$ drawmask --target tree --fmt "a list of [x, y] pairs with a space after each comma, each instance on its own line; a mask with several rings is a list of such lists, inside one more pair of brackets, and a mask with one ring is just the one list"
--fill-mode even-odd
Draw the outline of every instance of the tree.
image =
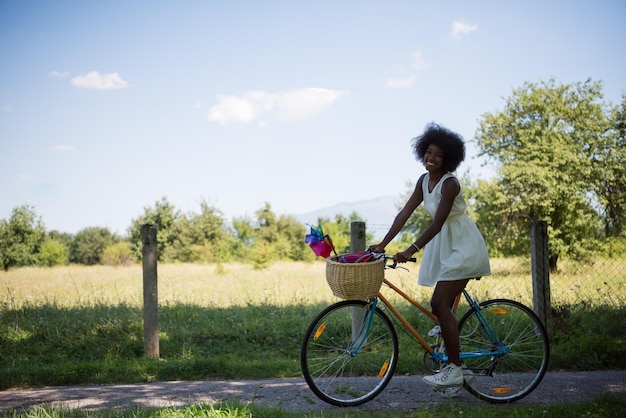
[[248, 256], [246, 254], [250, 249], [254, 242], [255, 234], [255, 229], [253, 220], [247, 216], [243, 216], [241, 217], [234, 217], [232, 220], [232, 226], [234, 230], [235, 244], [233, 251], [234, 252], [233, 256], [237, 259], [244, 259]]
[[472, 194], [476, 196], [474, 203], [474, 210], [478, 212], [479, 226], [483, 234], [490, 256], [520, 255], [528, 252], [530, 239], [527, 225], [522, 222], [517, 222], [518, 213], [511, 207], [507, 205], [509, 200], [503, 189], [499, 186], [497, 178], [489, 180], [478, 180], [476, 184], [472, 189]]
[[623, 233], [626, 222], [626, 216], [624, 210], [626, 206], [626, 95], [622, 94], [622, 103], [611, 110], [609, 127], [605, 134], [601, 136], [595, 148], [590, 149], [592, 166], [595, 172], [594, 176], [597, 180], [594, 190], [603, 209], [603, 214], [604, 231], [606, 236], [619, 236]]
[[276, 244], [279, 240], [279, 236], [276, 216], [268, 202], [265, 202], [264, 206], [255, 212], [256, 218], [255, 226], [246, 227], [240, 224], [244, 231], [249, 231], [250, 227], [253, 229], [253, 237], [244, 252], [244, 260], [252, 262], [255, 268], [260, 269], [268, 267], [272, 262], [276, 261], [279, 257]]
[[173, 232], [176, 238], [172, 243], [172, 251], [177, 261], [188, 262], [200, 261], [209, 262], [223, 262], [232, 259], [233, 250], [236, 246], [234, 236], [227, 226], [223, 214], [203, 200], [200, 213], [192, 213], [184, 215], [173, 224]]
[[107, 247], [119, 241], [107, 228], [97, 227], [89, 227], [79, 231], [75, 236], [70, 247], [70, 261], [74, 263], [90, 265], [100, 264], [102, 254]]
[[287, 215], [280, 215], [277, 221], [277, 228], [279, 232], [279, 239], [278, 254], [280, 258], [296, 261], [308, 260], [312, 258], [311, 256], [312, 252], [304, 240], [306, 233], [306, 228], [303, 224], [292, 217]]
[[60, 232], [56, 230], [52, 230], [47, 233], [47, 238], [59, 242], [69, 249], [74, 238], [73, 234], [68, 233]]
[[589, 80], [568, 85], [559, 85], [552, 79], [538, 84], [526, 83], [508, 98], [503, 111], [482, 116], [475, 138], [482, 154], [499, 164], [497, 177], [492, 187], [483, 182], [476, 191], [477, 212], [491, 242], [499, 242], [504, 237], [517, 241], [503, 249], [505, 254], [518, 253], [527, 244], [520, 242], [526, 240], [529, 222], [533, 220], [547, 220], [549, 229], [549, 258], [551, 268], [556, 268], [558, 258], [565, 254], [581, 256], [595, 248], [600, 226], [600, 219], [590, 196], [599, 175], [590, 158], [608, 127], [605, 107], [600, 83]]
[[40, 249], [45, 240], [45, 227], [41, 219], [35, 212], [33, 207], [26, 205], [22, 205], [13, 209], [9, 218], [0, 220], [0, 265], [5, 271], [12, 267], [32, 265], [37, 263]]
[[[268, 259], [303, 260], [309, 258], [309, 251], [304, 242], [304, 237], [306, 233], [306, 227], [292, 217], [285, 215], [277, 216], [271, 209], [270, 204], [266, 202], [263, 207], [256, 212], [256, 226], [254, 229], [254, 237], [251, 247], [251, 255], [256, 265], [265, 266], [268, 264]], [[239, 234], [244, 233], [249, 229], [240, 224]]]
[[245, 248], [251, 245], [254, 239], [255, 235], [255, 229], [253, 224], [253, 220], [248, 217], [245, 216], [241, 217], [237, 217], [233, 218], [232, 222], [233, 228], [235, 231], [235, 237], [238, 242]]
[[139, 261], [142, 255], [141, 226], [145, 224], [153, 224], [157, 229], [157, 242], [158, 260], [166, 262], [171, 261], [175, 261], [175, 252], [173, 248], [174, 243], [178, 238], [174, 225], [181, 215], [179, 211], [168, 201], [166, 197], [162, 197], [159, 201], [155, 202], [154, 207], [145, 207], [142, 215], [132, 221], [130, 228], [129, 240], [133, 249], [135, 255]]

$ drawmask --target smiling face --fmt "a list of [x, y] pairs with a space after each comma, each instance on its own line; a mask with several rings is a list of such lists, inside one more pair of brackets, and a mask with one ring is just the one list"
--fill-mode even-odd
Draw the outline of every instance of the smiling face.
[[430, 174], [442, 171], [443, 167], [444, 155], [444, 150], [440, 147], [434, 144], [430, 144], [427, 149], [424, 155], [423, 162], [426, 169]]

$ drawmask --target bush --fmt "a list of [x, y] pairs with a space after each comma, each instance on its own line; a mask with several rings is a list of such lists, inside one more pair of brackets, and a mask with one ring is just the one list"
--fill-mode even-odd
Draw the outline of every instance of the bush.
[[100, 262], [105, 265], [130, 265], [134, 263], [134, 258], [131, 246], [128, 241], [122, 241], [117, 243], [109, 245], [103, 251], [100, 257]]
[[57, 240], [48, 238], [43, 243], [40, 249], [38, 264], [44, 266], [50, 267], [58, 265], [67, 265], [69, 262], [69, 250], [65, 244]]
[[248, 261], [251, 261], [255, 269], [264, 269], [270, 266], [276, 259], [275, 248], [271, 245], [263, 241], [255, 241], [251, 247], [248, 253]]
[[117, 241], [116, 237], [106, 228], [94, 227], [89, 227], [78, 232], [74, 238], [70, 250], [70, 261], [76, 263], [88, 265], [95, 265], [101, 262], [100, 258], [104, 249], [113, 244]]
[[620, 236], [616, 236], [608, 238], [607, 243], [607, 253], [609, 257], [622, 259], [626, 259], [626, 232]]
[[[617, 368], [621, 369], [626, 367], [626, 339], [623, 332], [623, 328], [626, 323], [626, 306], [616, 307], [606, 305], [594, 306], [590, 303], [584, 301], [575, 305], [561, 305], [553, 307], [552, 315], [554, 323], [550, 364], [552, 370], [588, 370], [612, 368]], [[587, 354], [581, 356], [581, 352]]]

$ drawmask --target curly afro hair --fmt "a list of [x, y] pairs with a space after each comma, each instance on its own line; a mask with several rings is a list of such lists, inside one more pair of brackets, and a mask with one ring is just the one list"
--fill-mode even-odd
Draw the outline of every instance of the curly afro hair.
[[417, 160], [423, 163], [426, 150], [431, 144], [435, 144], [444, 150], [443, 165], [444, 172], [454, 172], [465, 158], [465, 145], [462, 137], [458, 134], [446, 128], [434, 123], [431, 123], [426, 126], [424, 133], [412, 140], [413, 151]]

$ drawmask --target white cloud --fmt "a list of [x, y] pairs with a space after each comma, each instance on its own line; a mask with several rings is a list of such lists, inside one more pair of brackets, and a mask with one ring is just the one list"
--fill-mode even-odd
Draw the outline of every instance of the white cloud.
[[53, 151], [61, 152], [74, 151], [74, 146], [68, 145], [60, 144], [53, 147], [52, 148]]
[[430, 67], [430, 62], [426, 61], [419, 50], [411, 54], [411, 58], [410, 67], [411, 69], [409, 74], [405, 76], [398, 76], [388, 77], [385, 83], [385, 87], [396, 88], [402, 88], [409, 87], [414, 84], [417, 79], [417, 73], [421, 70]]
[[218, 122], [223, 125], [238, 123], [249, 123], [257, 119], [266, 111], [272, 109], [271, 96], [267, 93], [255, 91], [247, 93], [241, 97], [226, 95], [218, 95], [218, 104], [209, 108], [209, 120]]
[[209, 109], [208, 119], [224, 125], [256, 122], [262, 127], [268, 125], [264, 118], [273, 116], [283, 121], [302, 120], [314, 116], [330, 106], [345, 94], [341, 91], [321, 88], [305, 88], [273, 93], [262, 91], [250, 91], [240, 96], [228, 95], [218, 95], [218, 103]]
[[463, 36], [467, 35], [470, 33], [478, 30], [478, 25], [471, 25], [462, 21], [453, 21], [449, 38], [455, 39], [459, 39]]
[[387, 79], [385, 83], [386, 87], [396, 88], [409, 87], [414, 83], [417, 77], [416, 74], [411, 74], [406, 77], [392, 77]]
[[418, 70], [422, 69], [427, 68], [430, 66], [430, 62], [427, 62], [422, 55], [420, 51], [417, 51], [412, 54], [412, 61], [411, 65], [413, 69]]
[[288, 91], [275, 96], [276, 111], [279, 118], [283, 120], [297, 120], [306, 119], [319, 113], [331, 105], [341, 97], [344, 93], [338, 90], [334, 90], [319, 88], [307, 88]]
[[71, 81], [73, 85], [80, 88], [104, 90], [121, 89], [127, 87], [127, 82], [123, 80], [117, 72], [105, 74], [101, 74], [97, 71], [92, 71], [82, 76], [74, 77]]

